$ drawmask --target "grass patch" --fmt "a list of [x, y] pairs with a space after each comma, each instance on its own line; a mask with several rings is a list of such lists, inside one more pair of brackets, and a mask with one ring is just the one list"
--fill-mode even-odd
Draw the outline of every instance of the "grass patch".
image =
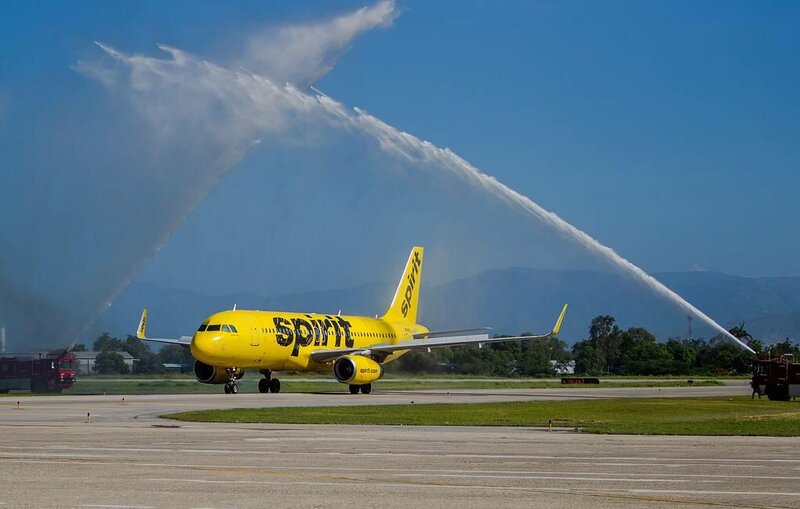
[[421, 404], [335, 407], [300, 407], [215, 410], [175, 413], [162, 416], [171, 419], [201, 422], [310, 424], [509, 426], [547, 426], [549, 419], [555, 427], [577, 428], [583, 432], [613, 434], [800, 436], [800, 403], [756, 400], [744, 396], [734, 397], [582, 400], [563, 401], [465, 404]]

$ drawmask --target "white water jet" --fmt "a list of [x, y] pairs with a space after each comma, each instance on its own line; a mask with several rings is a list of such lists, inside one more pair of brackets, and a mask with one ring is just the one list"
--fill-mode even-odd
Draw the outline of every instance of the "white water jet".
[[631, 277], [641, 282], [685, 311], [697, 317], [723, 335], [733, 340], [751, 353], [756, 353], [752, 348], [734, 336], [710, 317], [652, 276], [591, 236], [564, 220], [554, 213], [545, 209], [526, 196], [510, 188], [493, 177], [486, 174], [447, 148], [441, 148], [406, 132], [401, 131], [356, 107], [354, 115], [350, 113], [339, 103], [323, 95], [318, 95], [318, 100], [331, 113], [351, 123], [376, 138], [384, 150], [395, 154], [415, 164], [443, 168], [511, 205], [519, 208], [556, 229], [570, 239], [577, 242], [590, 251], [599, 255]]

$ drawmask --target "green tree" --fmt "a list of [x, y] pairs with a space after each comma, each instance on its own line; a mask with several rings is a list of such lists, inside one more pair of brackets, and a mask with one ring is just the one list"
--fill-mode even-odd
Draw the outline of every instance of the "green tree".
[[[566, 344], [556, 338], [548, 338], [537, 340], [525, 341], [521, 343], [522, 355], [518, 363], [518, 370], [522, 376], [555, 376], [555, 371], [551, 361], [564, 362], [571, 360], [571, 356], [567, 350]], [[522, 335], [530, 335], [528, 332]]]
[[129, 373], [129, 368], [120, 354], [113, 352], [105, 351], [98, 354], [95, 360], [94, 369], [98, 374], [125, 374]]
[[668, 374], [671, 367], [672, 356], [665, 345], [657, 342], [655, 336], [645, 329], [640, 327], [632, 327], [619, 334], [620, 350], [620, 371], [629, 374], [647, 375], [662, 374]]
[[123, 342], [118, 339], [111, 336], [107, 331], [101, 334], [93, 344], [93, 350], [99, 352], [104, 352], [123, 351]]
[[126, 339], [123, 345], [123, 349], [135, 358], [134, 362], [132, 372], [136, 374], [146, 374], [161, 373], [164, 371], [163, 364], [160, 357], [152, 351], [146, 342], [129, 335]]
[[604, 354], [601, 348], [597, 343], [590, 340], [578, 341], [573, 345], [572, 352], [576, 365], [575, 369], [576, 373], [596, 375], [604, 372], [607, 364]]
[[769, 348], [769, 352], [771, 357], [779, 357], [785, 354], [793, 354], [796, 358], [800, 358], [800, 347], [796, 344], [792, 344], [788, 337], [782, 342], [776, 343]]
[[763, 349], [763, 344], [758, 340], [753, 338], [753, 336], [746, 331], [744, 327], [744, 322], [741, 322], [740, 324], [730, 329], [729, 333], [746, 344], [758, 353], [760, 353]]
[[589, 329], [589, 341], [602, 351], [605, 362], [604, 370], [608, 373], [615, 369], [619, 366], [621, 353], [620, 348], [620, 328], [616, 325], [615, 318], [609, 315], [599, 315], [592, 320]]
[[410, 373], [433, 373], [437, 371], [438, 363], [436, 356], [426, 352], [410, 351], [395, 361], [386, 364], [387, 370]]
[[188, 365], [190, 366], [194, 364], [195, 360], [192, 356], [189, 348], [178, 345], [164, 345], [158, 353], [161, 363], [168, 364], [177, 364]]
[[672, 358], [672, 363], [671, 374], [690, 374], [694, 372], [698, 346], [697, 341], [693, 340], [682, 340], [674, 338], [670, 338], [666, 344], [666, 348]]

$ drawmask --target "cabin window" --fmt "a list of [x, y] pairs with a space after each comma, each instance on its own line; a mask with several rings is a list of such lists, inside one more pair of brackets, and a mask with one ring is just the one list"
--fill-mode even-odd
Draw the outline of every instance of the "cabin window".
[[206, 331], [207, 324], [203, 323], [204, 324], [201, 324], [197, 330], [198, 332], [202, 332]]
[[224, 332], [231, 332], [229, 325], [225, 324], [223, 324], [221, 330]]
[[220, 331], [221, 329], [221, 325], [217, 324], [213, 324], [208, 326], [206, 330], [207, 331]]
[[229, 326], [230, 330], [230, 332], [234, 333], [238, 333], [238, 331], [234, 325], [230, 324]]

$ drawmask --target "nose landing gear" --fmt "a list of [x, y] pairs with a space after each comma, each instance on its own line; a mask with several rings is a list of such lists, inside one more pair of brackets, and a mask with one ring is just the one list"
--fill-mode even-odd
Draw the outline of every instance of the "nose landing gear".
[[261, 370], [261, 372], [265, 377], [259, 380], [258, 387], [260, 393], [266, 393], [270, 392], [275, 393], [280, 393], [280, 383], [279, 379], [275, 378], [271, 378], [271, 370]]
[[238, 385], [236, 382], [237, 378], [237, 372], [236, 368], [227, 368], [226, 371], [228, 375], [229, 381], [225, 384], [224, 389], [225, 394], [237, 394], [239, 390]]

